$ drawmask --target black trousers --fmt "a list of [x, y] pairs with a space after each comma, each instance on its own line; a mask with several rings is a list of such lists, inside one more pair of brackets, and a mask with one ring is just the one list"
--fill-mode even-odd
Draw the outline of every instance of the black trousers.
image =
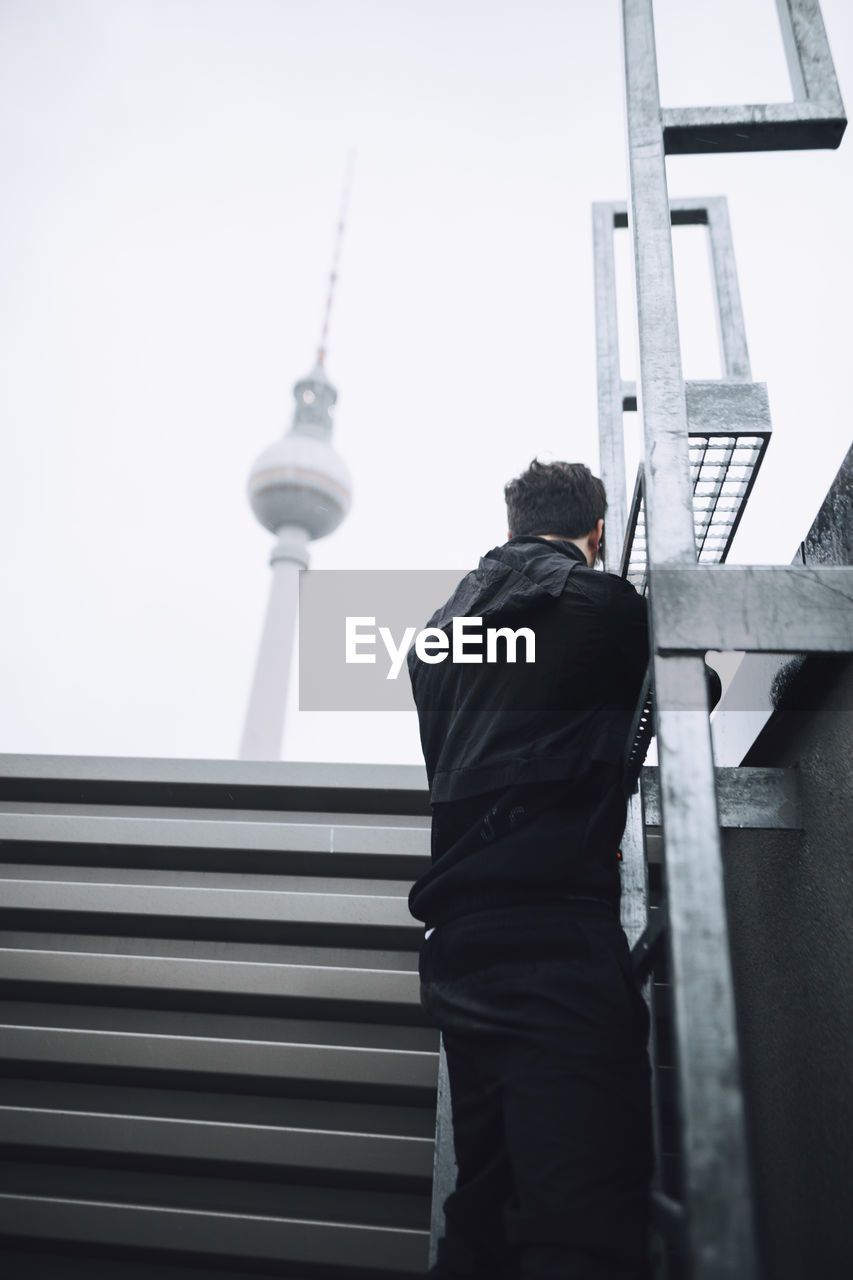
[[440, 926], [423, 945], [420, 968], [422, 1005], [442, 1031], [448, 1064], [458, 1179], [445, 1204], [446, 1229], [431, 1276], [475, 1280], [521, 1277], [525, 1280], [648, 1280], [648, 1201], [652, 1161], [648, 1011], [633, 976], [627, 942], [614, 910], [605, 903], [581, 900], [476, 912]]

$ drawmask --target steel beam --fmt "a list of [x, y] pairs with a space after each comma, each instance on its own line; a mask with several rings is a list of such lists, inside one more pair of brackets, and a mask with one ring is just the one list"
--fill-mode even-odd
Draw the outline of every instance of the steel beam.
[[[677, 1016], [675, 1024], [691, 1280], [750, 1280], [756, 1269], [753, 1220], [725, 904], [704, 665], [701, 658], [664, 658], [654, 653], [655, 701], [667, 869], [670, 962]], [[668, 197], [651, 0], [622, 0], [632, 220], [640, 348], [640, 401], [645, 439], [647, 532], [650, 565], [671, 567], [696, 565], [686, 402], [680, 355]], [[650, 594], [650, 612], [653, 641], [663, 620], [654, 591]]]
[[641, 376], [640, 391], [646, 452], [646, 480], [647, 532], [650, 561], [655, 565], [695, 564], [694, 529], [685, 389], [682, 376], [670, 224], [670, 214], [661, 131], [656, 58], [651, 0], [623, 0], [623, 14], [633, 238], [637, 293]]
[[600, 471], [608, 498], [607, 527], [605, 539], [606, 568], [611, 572], [618, 572], [621, 552], [625, 539], [625, 524], [627, 513], [627, 500], [623, 432], [623, 406], [624, 392], [619, 351], [616, 282], [613, 239], [615, 205], [597, 202], [593, 207], [593, 239], [595, 262], [595, 304]]
[[[717, 766], [716, 771], [718, 809], [720, 824], [723, 828], [778, 829], [802, 829], [802, 820], [798, 776], [793, 769], [726, 767]], [[646, 826], [658, 827], [662, 824], [658, 768], [646, 766], [642, 771], [642, 788]]]
[[775, 104], [762, 105], [676, 108], [662, 111], [667, 154], [672, 155], [804, 149], [835, 149], [840, 145], [847, 123], [843, 113], [835, 114], [831, 107], [813, 103]]
[[837, 148], [845, 131], [846, 117], [818, 0], [776, 0], [792, 88], [794, 102], [736, 106], [665, 109], [662, 114], [666, 154], [708, 153], [763, 150], [817, 148]]
[[769, 404], [766, 384], [725, 380], [686, 381], [685, 387], [688, 430], [691, 435], [702, 435], [734, 437], [740, 435], [769, 436], [771, 428]]
[[703, 201], [707, 224], [710, 256], [713, 280], [718, 339], [725, 377], [730, 380], [739, 379], [748, 382], [751, 378], [751, 369], [739, 288], [727, 201], [724, 197], [711, 197]]
[[620, 870], [621, 880], [620, 913], [622, 927], [631, 946], [637, 941], [648, 925], [648, 873], [645, 856], [643, 833], [644, 829], [642, 802], [639, 790], [628, 796], [628, 808], [626, 826], [622, 837]]
[[699, 653], [709, 649], [809, 653], [847, 652], [853, 649], [853, 568], [845, 566], [816, 568], [749, 566], [718, 566], [708, 567], [651, 569], [652, 591], [657, 605], [655, 643], [657, 653]]
[[[724, 378], [733, 381], [751, 381], [751, 370], [726, 197], [710, 196], [693, 198], [674, 198], [669, 201], [671, 224], [675, 226], [707, 225], [719, 348]], [[595, 202], [593, 209], [600, 430], [609, 428], [611, 413], [600, 411], [609, 401], [620, 367], [616, 305], [616, 280], [612, 236], [615, 229], [628, 227], [627, 205], [623, 202]], [[636, 409], [636, 384], [623, 382], [621, 388], [624, 409]]]
[[[622, 840], [620, 915], [622, 927], [632, 951], [632, 960], [643, 941], [656, 926], [662, 927], [664, 912], [658, 910], [650, 913], [648, 867], [644, 844], [644, 797], [641, 789], [636, 789], [628, 796], [626, 825]], [[638, 976], [649, 1011], [649, 1042], [648, 1047], [652, 1072], [652, 1123], [655, 1160], [654, 1187], [660, 1188], [663, 1156], [661, 1112], [657, 1060], [657, 1021], [654, 983], [645, 968]]]
[[708, 714], [707, 690], [702, 659], [672, 657], [655, 660], [666, 683], [665, 697], [658, 706], [658, 737], [667, 893], [669, 970], [672, 981], [681, 1143], [692, 1280], [748, 1279], [756, 1275], [752, 1208], [736, 1024]]

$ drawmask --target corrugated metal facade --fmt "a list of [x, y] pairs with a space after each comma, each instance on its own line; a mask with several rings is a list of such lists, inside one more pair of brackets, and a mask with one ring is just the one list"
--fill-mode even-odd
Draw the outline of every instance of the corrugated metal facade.
[[418, 768], [8, 755], [1, 760], [0, 833], [3, 857], [1, 965], [3, 988], [0, 1227], [7, 1276], [168, 1277], [186, 1276], [401, 1277], [424, 1271], [427, 1260], [438, 1041], [419, 1007], [416, 968], [420, 930], [405, 906], [409, 883], [428, 865], [429, 821], [423, 772]]

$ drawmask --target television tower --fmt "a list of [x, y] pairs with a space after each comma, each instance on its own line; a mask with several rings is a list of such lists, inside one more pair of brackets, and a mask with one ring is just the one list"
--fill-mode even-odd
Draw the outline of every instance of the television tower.
[[299, 571], [309, 567], [309, 541], [331, 534], [347, 514], [351, 499], [351, 483], [348, 469], [330, 443], [337, 391], [326, 375], [325, 362], [329, 325], [343, 234], [352, 163], [350, 159], [339, 221], [320, 342], [314, 367], [294, 385], [295, 406], [290, 431], [260, 454], [251, 468], [247, 490], [254, 515], [277, 539], [270, 556], [273, 576], [239, 753], [241, 759], [280, 759], [298, 600]]

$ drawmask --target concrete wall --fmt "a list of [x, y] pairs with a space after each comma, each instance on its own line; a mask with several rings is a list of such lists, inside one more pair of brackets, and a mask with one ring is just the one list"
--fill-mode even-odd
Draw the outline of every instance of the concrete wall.
[[788, 690], [774, 718], [744, 764], [799, 767], [805, 831], [724, 831], [726, 883], [756, 1189], [764, 1280], [800, 1280], [808, 1274], [832, 1280], [850, 1275], [853, 1261], [853, 848], [853, 658], [811, 659]]

